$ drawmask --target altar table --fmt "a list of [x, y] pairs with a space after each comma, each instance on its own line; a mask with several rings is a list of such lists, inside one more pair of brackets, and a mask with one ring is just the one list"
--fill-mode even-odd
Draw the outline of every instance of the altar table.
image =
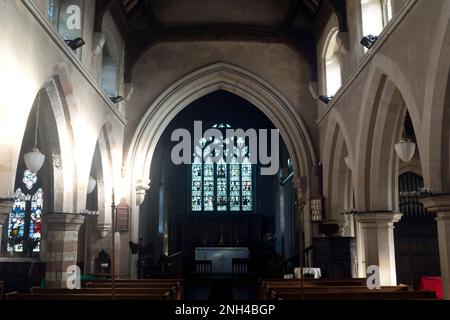
[[249, 259], [249, 249], [245, 247], [197, 247], [195, 250], [195, 261], [205, 261], [209, 260], [212, 264], [211, 271], [213, 273], [232, 273], [232, 260], [237, 258], [242, 259]]

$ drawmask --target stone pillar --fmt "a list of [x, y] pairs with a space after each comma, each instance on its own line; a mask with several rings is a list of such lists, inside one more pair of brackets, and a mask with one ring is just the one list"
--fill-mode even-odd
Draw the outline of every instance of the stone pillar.
[[[380, 271], [380, 284], [383, 286], [397, 286], [395, 257], [394, 234], [394, 224], [400, 220], [402, 214], [397, 212], [362, 212], [355, 214], [355, 219], [359, 226], [362, 245], [362, 265], [366, 267], [373, 265], [378, 266]], [[360, 270], [359, 274], [366, 274], [366, 270]]]
[[437, 214], [437, 226], [439, 249], [440, 265], [442, 281], [443, 297], [446, 300], [450, 300], [450, 195], [438, 195], [429, 198], [423, 199], [422, 202], [426, 210]]
[[67, 276], [66, 271], [69, 266], [76, 265], [77, 261], [78, 234], [85, 217], [83, 215], [75, 214], [55, 213], [57, 214], [49, 214], [44, 216], [47, 227], [46, 248], [47, 248], [45, 260], [46, 264], [46, 287], [51, 288], [67, 288]]
[[7, 237], [3, 238], [4, 235], [6, 235], [5, 230], [7, 230], [8, 226], [9, 219], [8, 219], [13, 207], [14, 203], [13, 201], [7, 200], [5, 201], [1, 201], [0, 204], [0, 257], [4, 252], [5, 249], [6, 251], [6, 247], [5, 242], [7, 241]]

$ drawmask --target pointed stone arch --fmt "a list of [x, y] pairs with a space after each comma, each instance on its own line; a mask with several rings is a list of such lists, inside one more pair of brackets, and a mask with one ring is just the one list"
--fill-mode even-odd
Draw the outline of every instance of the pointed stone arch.
[[135, 179], [140, 179], [147, 176], [150, 169], [152, 155], [161, 134], [173, 118], [185, 107], [197, 99], [209, 93], [219, 90], [224, 90], [235, 94], [252, 103], [268, 117], [280, 131], [283, 138], [293, 159], [293, 166], [295, 174], [309, 177], [311, 168], [315, 163], [315, 152], [306, 128], [293, 106], [273, 87], [255, 75], [241, 68], [222, 62], [218, 62], [195, 71], [179, 80], [164, 92], [149, 108], [137, 127], [129, 149], [127, 161]]
[[133, 136], [127, 156], [127, 166], [130, 170], [130, 203], [134, 206], [132, 218], [132, 239], [137, 237], [138, 227], [137, 207], [143, 199], [139, 199], [146, 188], [152, 157], [158, 141], [163, 132], [172, 119], [182, 110], [194, 101], [207, 94], [219, 90], [224, 90], [244, 98], [255, 106], [266, 115], [279, 130], [292, 158], [293, 170], [296, 177], [307, 177], [308, 187], [307, 197], [309, 198], [309, 190], [311, 178], [311, 168], [316, 164], [316, 157], [314, 148], [306, 127], [292, 104], [274, 87], [259, 77], [239, 67], [223, 62], [218, 62], [192, 72], [173, 84], [156, 99], [142, 118]]
[[60, 82], [58, 76], [53, 76], [42, 85], [37, 92], [33, 105], [28, 115], [27, 124], [23, 137], [21, 150], [14, 168], [14, 173], [19, 168], [19, 162], [23, 161], [23, 155], [31, 150], [30, 140], [34, 133], [30, 135], [30, 129], [35, 127], [34, 120], [36, 116], [38, 100], [38, 95], [40, 98], [38, 136], [40, 143], [41, 151], [46, 157], [42, 170], [42, 174], [46, 177], [44, 186], [45, 190], [45, 197], [47, 204], [46, 211], [65, 213], [72, 213], [75, 207], [77, 188], [76, 169], [74, 161], [73, 140], [72, 130], [70, 126], [70, 118], [63, 90]]
[[450, 137], [450, 126], [448, 121], [450, 114], [450, 1], [444, 1], [443, 7], [440, 11], [441, 15], [438, 19], [439, 28], [434, 36], [433, 45], [430, 51], [426, 86], [425, 91], [423, 121], [423, 132], [427, 133], [424, 137], [423, 147], [424, 149], [423, 155], [424, 159], [422, 166], [425, 185], [432, 188], [436, 192], [450, 192], [450, 165], [449, 167], [450, 147], [449, 143]]
[[[422, 122], [422, 118], [413, 95], [410, 83], [395, 63], [386, 56], [380, 54], [373, 57], [373, 64], [363, 93], [362, 110], [359, 119], [357, 135], [354, 170], [355, 197], [357, 209], [362, 211], [367, 210], [395, 210], [398, 206], [397, 188], [398, 160], [393, 146], [401, 136], [402, 121], [408, 111], [411, 117], [414, 129], [417, 135], [419, 154], [423, 153], [423, 145], [420, 140]], [[398, 105], [401, 98], [406, 103], [402, 106]]]
[[353, 234], [353, 227], [349, 225], [345, 230], [344, 219], [340, 214], [343, 210], [350, 209], [353, 204], [353, 183], [351, 169], [346, 166], [345, 157], [349, 157], [350, 163], [353, 163], [354, 156], [350, 138], [346, 127], [341, 116], [337, 110], [333, 109], [330, 114], [325, 135], [325, 142], [322, 148], [323, 161], [324, 191], [327, 219], [343, 223], [344, 229], [344, 233]]

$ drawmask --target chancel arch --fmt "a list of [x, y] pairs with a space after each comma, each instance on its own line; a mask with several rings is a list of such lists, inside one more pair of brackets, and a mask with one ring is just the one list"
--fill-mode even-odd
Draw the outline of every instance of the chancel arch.
[[[139, 124], [133, 138], [128, 151], [127, 163], [131, 171], [130, 178], [131, 192], [130, 197], [132, 205], [140, 205], [136, 191], [142, 190], [143, 186], [138, 183], [145, 181], [151, 166], [151, 160], [157, 143], [162, 133], [171, 120], [184, 108], [197, 99], [209, 93], [219, 90], [224, 90], [240, 96], [250, 102], [265, 114], [279, 130], [292, 157], [292, 164], [295, 177], [306, 177], [308, 181], [307, 194], [308, 198], [311, 179], [311, 168], [316, 164], [315, 151], [305, 126], [292, 105], [273, 87], [255, 75], [241, 68], [222, 62], [218, 62], [195, 71], [176, 82], [170, 87], [151, 105]], [[137, 240], [137, 233], [138, 223], [136, 215], [132, 216], [132, 239]]]
[[[246, 100], [225, 90], [219, 90], [210, 93], [194, 101], [184, 109], [171, 121], [159, 140], [152, 159], [151, 172], [146, 176], [153, 182], [148, 195], [139, 208], [139, 239], [152, 239], [156, 258], [160, 253], [172, 255], [183, 251], [184, 257], [183, 270], [188, 273], [195, 272], [195, 264], [187, 262], [193, 260], [194, 253], [198, 248], [211, 247], [216, 249], [233, 247], [237, 250], [248, 250], [253, 254], [248, 267], [255, 272], [271, 272], [270, 267], [256, 262], [262, 259], [260, 238], [275, 236], [280, 245], [277, 249], [277, 254], [287, 259], [297, 256], [299, 228], [296, 210], [290, 207], [288, 200], [295, 196], [296, 191], [293, 187], [292, 170], [287, 149], [281, 137], [278, 142], [280, 147], [271, 148], [276, 141], [269, 137], [271, 160], [280, 164], [273, 174], [263, 175], [261, 171], [265, 164], [249, 162], [247, 156], [253, 152], [257, 152], [251, 144], [251, 138], [247, 137], [241, 140], [236, 137], [226, 136], [226, 130], [275, 130], [274, 125], [263, 113]], [[213, 139], [209, 145], [207, 138], [203, 140], [204, 144], [197, 144], [194, 134], [194, 121], [202, 121], [203, 130], [217, 128], [223, 136], [224, 152], [234, 156], [229, 160], [224, 156], [214, 164], [210, 158], [213, 148], [212, 143], [221, 138]], [[191, 163], [174, 164], [171, 159], [173, 147], [178, 145], [179, 141], [171, 141], [171, 134], [176, 130], [181, 128], [191, 133], [188, 139], [191, 143], [188, 153], [200, 158]], [[201, 151], [203, 155], [199, 156], [197, 151]]]

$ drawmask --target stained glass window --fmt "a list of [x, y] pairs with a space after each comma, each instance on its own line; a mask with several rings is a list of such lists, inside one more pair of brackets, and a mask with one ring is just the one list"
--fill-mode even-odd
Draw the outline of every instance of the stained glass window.
[[[217, 161], [213, 161], [211, 157], [216, 156], [211, 148], [213, 141], [202, 138], [196, 147], [192, 167], [191, 202], [191, 210], [199, 212], [210, 212], [214, 211], [223, 212], [253, 211], [253, 165], [250, 163], [248, 146], [244, 139], [228, 138], [223, 140], [223, 156]], [[217, 124], [212, 127], [223, 131], [232, 127], [227, 124]], [[231, 151], [232, 155], [231, 162], [227, 163], [225, 159]], [[220, 141], [214, 140], [215, 145], [222, 143]]]
[[[14, 195], [14, 205], [9, 217], [8, 230], [8, 241], [7, 250], [12, 253], [35, 252], [40, 252], [41, 230], [41, 222], [43, 211], [43, 190], [37, 185], [38, 181], [37, 175], [26, 169], [22, 181], [27, 191], [23, 192], [21, 188], [17, 189]], [[34, 189], [36, 189], [33, 194]]]

